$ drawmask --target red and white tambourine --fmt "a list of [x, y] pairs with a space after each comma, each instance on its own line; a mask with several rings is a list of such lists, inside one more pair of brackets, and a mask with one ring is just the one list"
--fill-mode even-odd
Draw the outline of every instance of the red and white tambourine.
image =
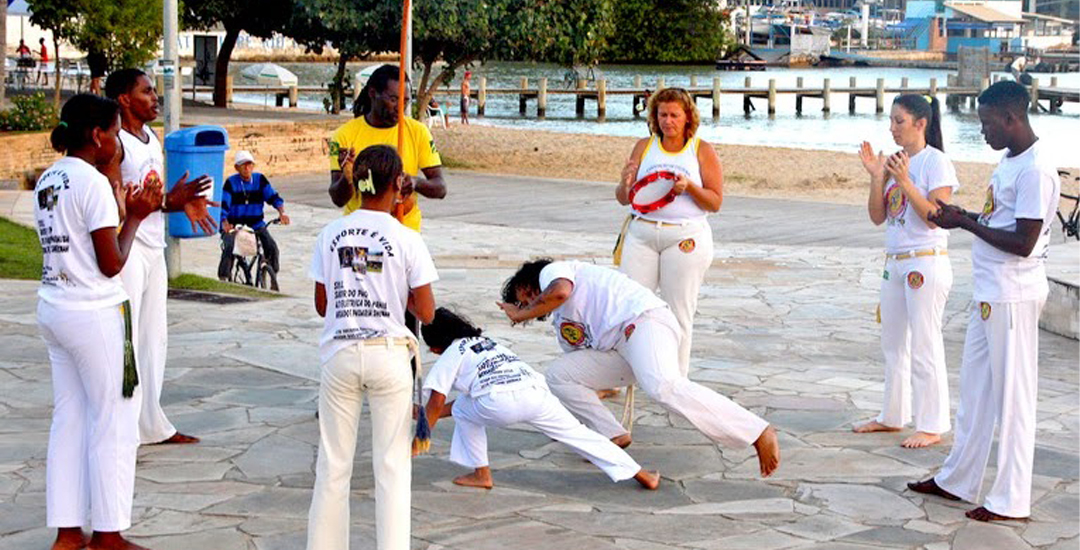
[[678, 175], [670, 171], [657, 171], [649, 174], [634, 183], [629, 192], [630, 205], [635, 211], [641, 214], [646, 214], [659, 209], [674, 201], [677, 195], [674, 188]]

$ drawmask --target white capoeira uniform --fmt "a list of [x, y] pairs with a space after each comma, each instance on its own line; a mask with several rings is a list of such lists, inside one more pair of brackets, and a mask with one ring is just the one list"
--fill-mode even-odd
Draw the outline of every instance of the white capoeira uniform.
[[616, 482], [634, 477], [642, 468], [627, 453], [603, 436], [587, 428], [573, 416], [548, 389], [542, 377], [507, 348], [485, 337], [455, 339], [427, 374], [423, 385], [426, 400], [432, 390], [447, 396], [452, 389], [460, 393], [451, 408], [455, 423], [450, 455], [451, 461], [473, 469], [488, 466], [487, 439], [486, 429], [520, 423], [528, 424], [555, 440], [565, 444], [597, 466]]
[[48, 447], [46, 481], [47, 526], [58, 528], [91, 526], [94, 530], [109, 533], [130, 528], [138, 434], [138, 401], [122, 396], [124, 364], [125, 325], [121, 308], [128, 297], [118, 279], [107, 277], [99, 270], [91, 232], [106, 228], [113, 231], [120, 224], [117, 204], [109, 182], [95, 167], [76, 157], [68, 156], [54, 163], [39, 179], [35, 188], [35, 218], [43, 252], [42, 285], [39, 290], [38, 323], [48, 349], [52, 370], [54, 408]]
[[[139, 421], [140, 438], [143, 444], [159, 443], [175, 435], [177, 431], [165, 414], [160, 402], [163, 386], [168, 344], [166, 309], [168, 288], [168, 278], [165, 260], [165, 214], [158, 211], [149, 215], [140, 225], [120, 277], [131, 301], [134, 337], [140, 381], [135, 398], [141, 402]], [[143, 128], [149, 138], [147, 142], [121, 128], [119, 136], [123, 149], [121, 173], [123, 183], [128, 186], [141, 186], [164, 181], [164, 159], [161, 143], [148, 125]]]
[[1005, 156], [994, 171], [979, 223], [998, 229], [1015, 230], [1017, 219], [1042, 220], [1041, 234], [1029, 257], [1022, 257], [1004, 252], [976, 237], [972, 247], [974, 294], [970, 320], [967, 329], [960, 378], [960, 402], [957, 414], [955, 443], [935, 481], [941, 488], [965, 500], [975, 502], [980, 491], [994, 435], [994, 426], [998, 424], [997, 478], [984, 500], [986, 510], [1008, 517], [1028, 517], [1030, 513], [1032, 474], [1035, 444], [1038, 373], [1038, 319], [1049, 291], [1044, 265], [1049, 246], [1051, 229], [1059, 199], [1060, 181], [1055, 168], [1038, 142], [1014, 157]]
[[410, 290], [435, 282], [439, 275], [420, 235], [404, 226], [387, 213], [361, 209], [328, 224], [317, 237], [309, 275], [326, 288], [327, 302], [324, 328], [320, 342], [321, 375], [319, 395], [319, 447], [313, 496], [309, 513], [307, 550], [338, 550], [348, 548], [351, 520], [349, 508], [350, 486], [363, 398], [367, 395], [372, 426], [372, 463], [375, 481], [376, 535], [378, 550], [407, 550], [410, 546], [412, 373], [410, 367], [411, 352], [417, 350], [415, 339], [403, 322]]
[[[876, 420], [883, 425], [900, 428], [911, 422], [914, 411], [915, 430], [939, 435], [950, 430], [948, 378], [942, 332], [943, 311], [954, 279], [951, 264], [947, 255], [948, 230], [929, 227], [910, 204], [899, 185], [890, 177], [883, 199], [886, 204], [886, 263], [881, 286], [881, 345], [885, 362], [885, 386], [882, 410]], [[909, 173], [913, 183], [923, 197], [928, 197], [931, 191], [948, 187], [955, 190], [959, 185], [952, 163], [943, 152], [929, 145], [910, 158]]]
[[609, 439], [628, 433], [599, 399], [596, 390], [637, 383], [646, 394], [667, 409], [682, 415], [711, 440], [730, 447], [744, 447], [754, 442], [768, 425], [764, 420], [713, 390], [691, 381], [679, 371], [678, 356], [680, 329], [668, 306], [651, 291], [617, 271], [577, 261], [551, 263], [540, 272], [540, 288], [545, 289], [557, 279], [565, 279], [574, 284], [569, 299], [551, 313], [558, 341], [566, 353], [548, 367], [546, 378], [550, 389], [569, 410], [589, 427]]
[[[678, 322], [681, 337], [678, 350], [679, 367], [682, 375], [688, 376], [694, 319], [701, 285], [713, 259], [713, 242], [712, 231], [706, 218], [708, 212], [702, 209], [689, 194], [684, 192], [674, 198], [672, 202], [658, 209], [645, 213], [630, 210], [631, 220], [623, 238], [622, 252], [619, 270], [650, 290], [659, 289], [660, 297], [667, 303]], [[669, 171], [686, 177], [694, 185], [702, 187], [700, 166], [697, 156], [701, 140], [696, 137], [689, 139], [682, 151], [671, 153], [664, 150], [658, 137], [652, 136], [641, 158], [637, 175], [638, 180], [658, 171]]]

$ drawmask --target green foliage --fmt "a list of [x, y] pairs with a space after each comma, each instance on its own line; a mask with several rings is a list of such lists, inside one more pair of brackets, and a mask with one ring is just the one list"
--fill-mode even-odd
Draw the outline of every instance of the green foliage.
[[10, 109], [0, 112], [0, 131], [39, 131], [49, 129], [55, 126], [58, 120], [58, 113], [52, 101], [43, 93], [36, 93], [29, 95], [19, 95], [8, 98], [12, 105]]
[[50, 30], [82, 51], [99, 51], [105, 54], [111, 69], [142, 66], [156, 57], [163, 32], [162, 0], [27, 0], [32, 13], [30, 19], [33, 24]]
[[293, 16], [295, 0], [185, 0], [181, 6], [180, 20], [186, 29], [209, 30], [219, 23], [228, 30], [245, 30], [249, 35], [262, 38], [270, 38], [276, 31], [291, 36], [289, 26]]
[[608, 47], [603, 57], [606, 62], [652, 62], [669, 63], [692, 62], [714, 62], [724, 51], [730, 51], [736, 42], [727, 25], [729, 16], [710, 0], [620, 0], [614, 4], [614, 24], [617, 31], [608, 40]]
[[244, 285], [228, 282], [188, 273], [184, 273], [169, 280], [168, 285], [170, 289], [188, 290], [200, 292], [207, 292], [233, 295], [251, 298], [276, 299], [282, 297], [282, 293], [264, 291]]
[[33, 280], [40, 279], [42, 267], [42, 255], [40, 243], [34, 230], [0, 217], [0, 279], [20, 279]]
[[614, 7], [617, 2], [613, 0], [558, 0], [552, 1], [516, 0], [508, 11], [511, 19], [509, 26], [511, 33], [507, 39], [504, 57], [557, 63], [565, 66], [592, 65], [598, 63], [606, 48], [608, 39], [615, 33]]

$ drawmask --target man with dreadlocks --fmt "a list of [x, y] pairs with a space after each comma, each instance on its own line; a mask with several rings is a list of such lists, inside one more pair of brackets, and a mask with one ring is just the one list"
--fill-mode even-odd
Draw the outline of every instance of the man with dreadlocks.
[[[398, 68], [392, 65], [383, 65], [374, 71], [361, 91], [354, 107], [355, 119], [337, 128], [330, 142], [331, 181], [329, 193], [334, 204], [343, 208], [346, 215], [358, 209], [361, 203], [360, 194], [355, 193], [350, 171], [341, 165], [341, 159], [350, 149], [357, 153], [372, 145], [388, 145], [396, 148], [398, 141], [398, 91], [399, 83]], [[420, 232], [422, 217], [417, 201], [416, 192], [428, 198], [440, 199], [446, 196], [446, 186], [441, 169], [441, 159], [428, 128], [414, 119], [407, 117], [401, 122], [405, 125], [403, 150], [398, 152], [403, 161], [404, 171], [407, 176], [402, 194], [405, 199], [403, 225]]]

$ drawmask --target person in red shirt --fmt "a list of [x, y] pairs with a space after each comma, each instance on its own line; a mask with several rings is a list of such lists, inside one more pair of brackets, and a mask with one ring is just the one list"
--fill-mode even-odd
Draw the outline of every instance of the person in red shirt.
[[43, 84], [45, 86], [49, 86], [48, 77], [48, 71], [46, 66], [49, 60], [48, 50], [45, 42], [45, 38], [39, 38], [40, 50], [40, 62], [38, 66], [38, 71], [36, 81]]

